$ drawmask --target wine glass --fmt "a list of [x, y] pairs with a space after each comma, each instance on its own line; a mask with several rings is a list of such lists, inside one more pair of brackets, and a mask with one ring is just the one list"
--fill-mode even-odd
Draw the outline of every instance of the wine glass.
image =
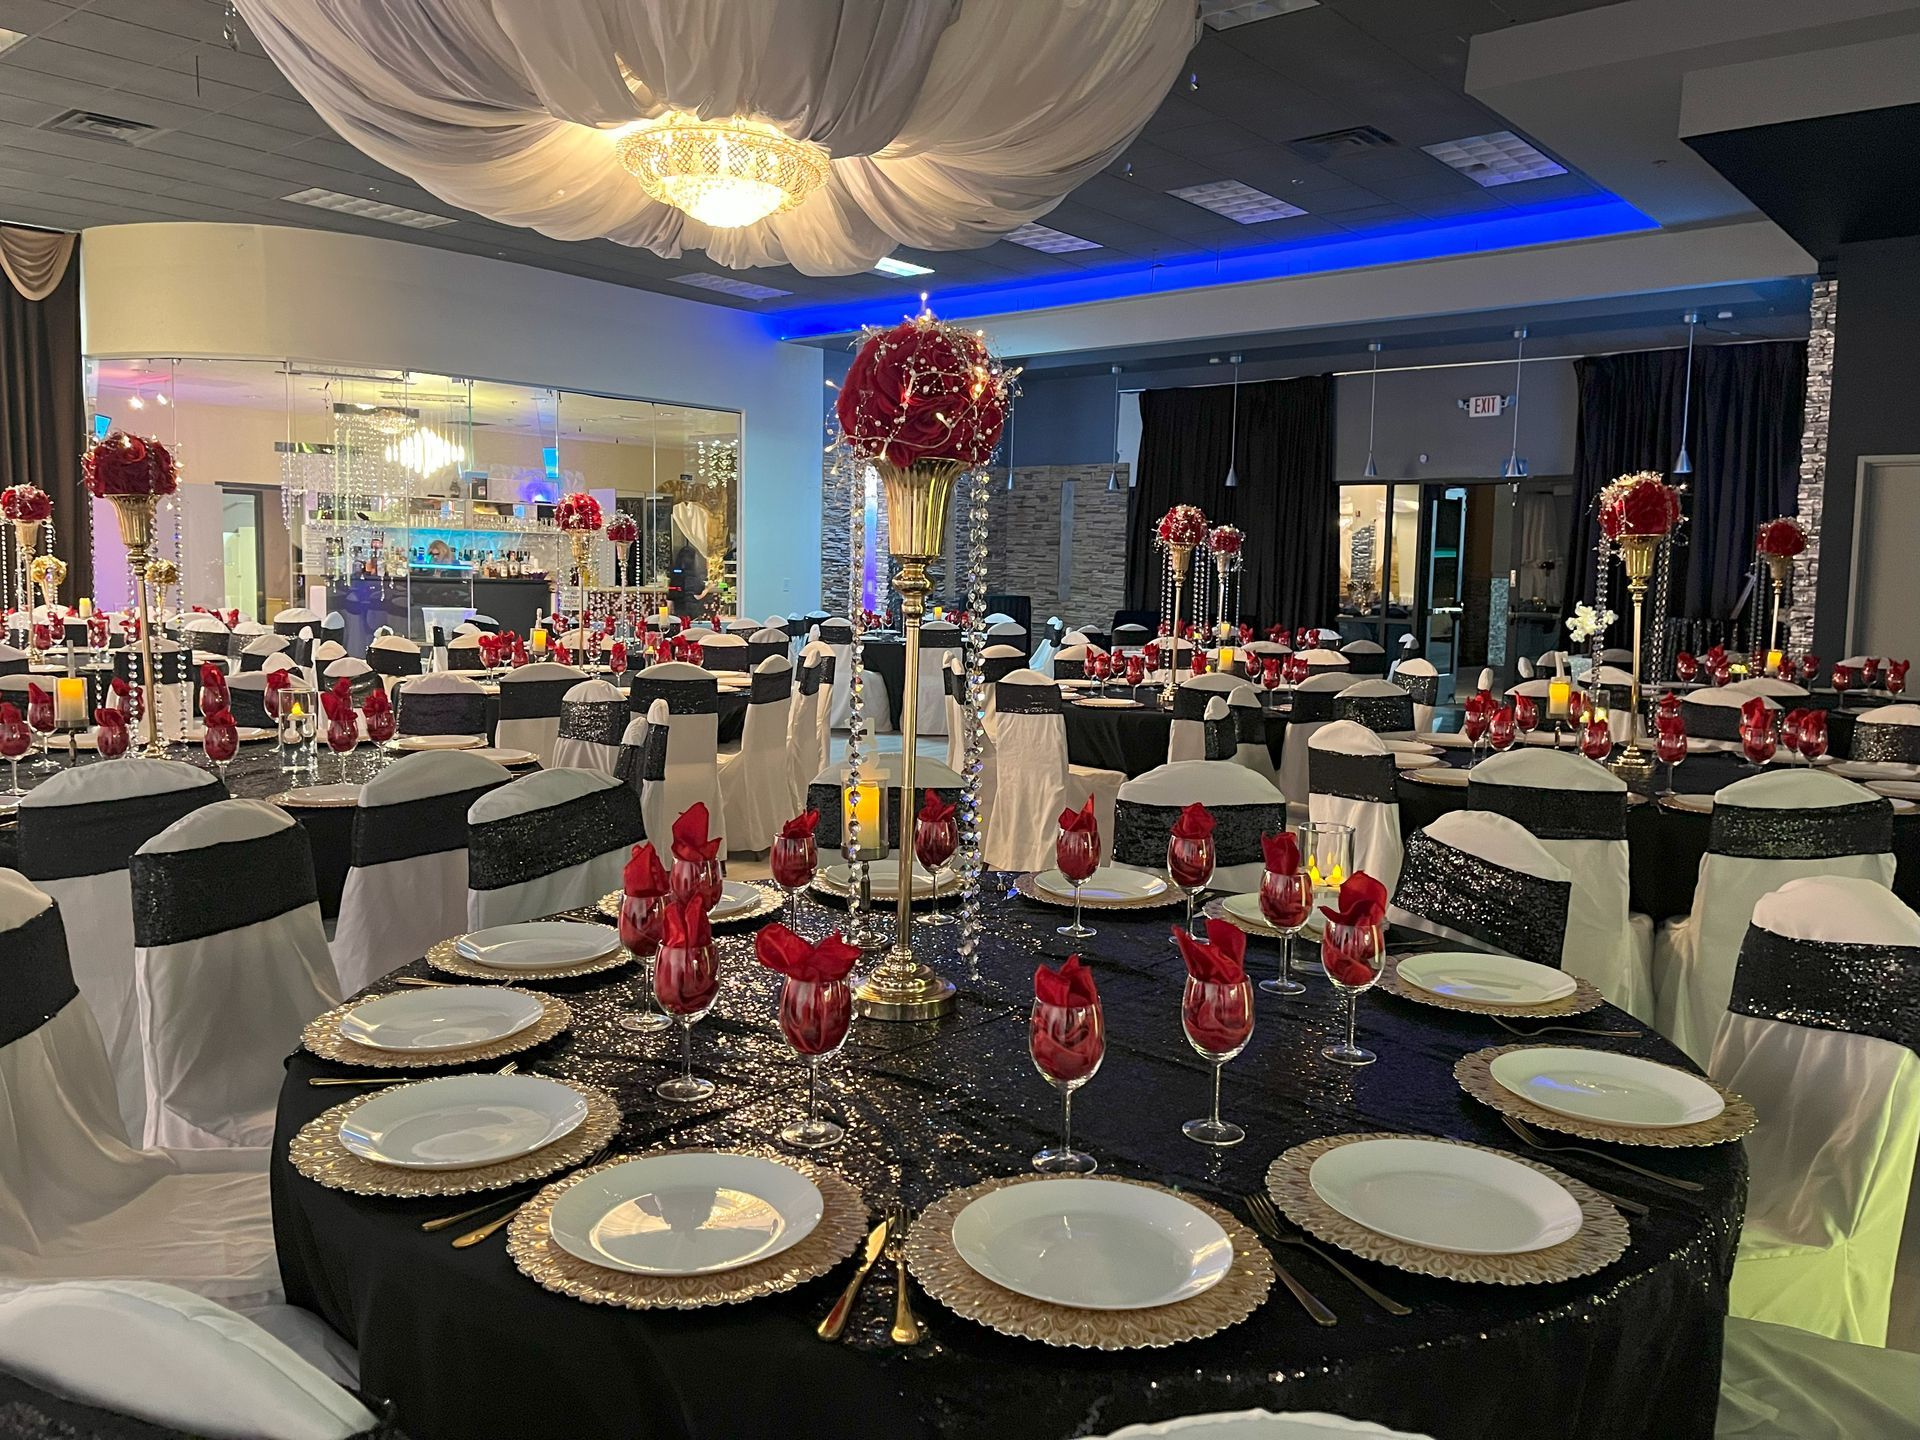
[[1472, 750], [1469, 765], [1477, 763], [1481, 743], [1487, 734], [1490, 724], [1489, 706], [1476, 694], [1466, 702], [1463, 718], [1463, 729], [1471, 744]]
[[682, 1042], [683, 1074], [658, 1083], [654, 1091], [661, 1099], [676, 1103], [693, 1103], [712, 1095], [716, 1087], [711, 1080], [693, 1075], [691, 1067], [691, 1027], [712, 1009], [718, 993], [718, 956], [710, 938], [701, 942], [661, 943], [654, 962], [653, 982], [655, 998], [680, 1028]]
[[1061, 1094], [1063, 1109], [1061, 1145], [1044, 1147], [1033, 1155], [1031, 1162], [1035, 1170], [1051, 1174], [1089, 1174], [1097, 1169], [1097, 1161], [1090, 1155], [1071, 1148], [1071, 1108], [1073, 1092], [1096, 1074], [1104, 1058], [1105, 1044], [1103, 1011], [1098, 1003], [1081, 1007], [1058, 1006], [1036, 999], [1029, 1015], [1029, 1053], [1036, 1068]]
[[342, 717], [329, 717], [326, 729], [326, 740], [329, 747], [338, 758], [338, 783], [345, 784], [347, 774], [347, 754], [357, 746], [359, 738], [357, 718], [350, 710]]
[[1259, 989], [1268, 993], [1286, 996], [1304, 994], [1306, 986], [1293, 977], [1291, 951], [1294, 938], [1305, 925], [1312, 911], [1313, 889], [1311, 877], [1303, 870], [1281, 872], [1264, 870], [1258, 894], [1261, 913], [1268, 924], [1282, 933], [1283, 944], [1281, 965], [1278, 977], [1259, 981]]
[[1245, 979], [1232, 983], [1203, 981], [1188, 975], [1182, 998], [1182, 1025], [1190, 1044], [1213, 1068], [1212, 1108], [1210, 1118], [1185, 1121], [1181, 1133], [1198, 1143], [1225, 1148], [1240, 1143], [1245, 1137], [1244, 1129], [1220, 1118], [1221, 1068], [1245, 1047], [1253, 1027], [1253, 988]]
[[1535, 698], [1525, 695], [1513, 695], [1511, 699], [1514, 723], [1521, 736], [1530, 736], [1537, 730], [1540, 716], [1539, 705]]
[[1580, 743], [1581, 753], [1597, 763], [1605, 761], [1613, 749], [1613, 739], [1609, 723], [1603, 718], [1589, 718], [1582, 729]]
[[1687, 737], [1683, 727], [1677, 724], [1670, 725], [1663, 723], [1658, 726], [1655, 742], [1655, 757], [1667, 766], [1667, 784], [1663, 794], [1670, 796], [1675, 793], [1674, 771], [1676, 766], [1687, 758], [1689, 751]]
[[365, 721], [368, 739], [378, 745], [383, 745], [394, 738], [396, 731], [396, 716], [390, 704], [365, 712]]
[[615, 1020], [618, 1027], [637, 1033], [655, 1033], [672, 1023], [665, 1013], [657, 1008], [654, 993], [653, 970], [664, 927], [665, 898], [657, 896], [638, 896], [622, 893], [618, 916], [619, 937], [622, 946], [644, 963], [641, 984], [642, 1001], [637, 1009], [624, 1009]]
[[1073, 885], [1074, 901], [1073, 923], [1057, 927], [1056, 934], [1072, 939], [1084, 939], [1097, 935], [1097, 929], [1082, 924], [1081, 887], [1099, 866], [1101, 847], [1101, 838], [1097, 829], [1072, 829], [1062, 826], [1056, 834], [1056, 864], [1062, 874]]
[[[25, 720], [30, 730], [44, 737], [50, 736], [56, 727], [56, 712], [53, 694], [40, 690], [37, 686], [30, 689]], [[32, 768], [41, 772], [56, 771], [58, 767], [51, 757], [51, 741], [42, 738], [42, 755]]]
[[1487, 737], [1489, 745], [1496, 753], [1505, 753], [1516, 743], [1516, 714], [1514, 705], [1503, 705], [1494, 709], [1487, 722]]
[[227, 766], [237, 752], [238, 744], [237, 729], [230, 713], [224, 710], [217, 710], [205, 718], [202, 742], [204, 753], [216, 770], [224, 785]]
[[1799, 666], [1802, 683], [1810, 686], [1817, 677], [1819, 666], [1819, 656], [1810, 652], [1801, 656]]
[[1790, 761], [1799, 754], [1799, 732], [1805, 712], [1799, 708], [1785, 712], [1781, 715], [1777, 732], [1780, 749], [1784, 751]]
[[1567, 717], [1569, 726], [1574, 732], [1577, 738], [1583, 727], [1584, 718], [1588, 708], [1588, 698], [1585, 692], [1577, 687], [1573, 687], [1569, 691], [1567, 706]]
[[1280, 657], [1268, 657], [1263, 660], [1261, 668], [1261, 681], [1265, 702], [1270, 708], [1273, 702], [1273, 694], [1280, 684], [1282, 664]]
[[1865, 691], [1874, 688], [1880, 664], [1879, 658], [1872, 656], [1863, 657], [1860, 668], [1862, 687]]
[[1757, 769], [1764, 769], [1767, 763], [1773, 759], [1777, 750], [1777, 742], [1772, 721], [1772, 712], [1768, 712], [1767, 717], [1755, 724], [1742, 723], [1739, 728], [1742, 749], [1748, 761]]
[[1126, 677], [1128, 686], [1136, 691], [1145, 681], [1147, 669], [1147, 658], [1143, 652], [1136, 651], [1126, 656]]
[[1348, 1000], [1348, 1022], [1346, 1041], [1328, 1045], [1321, 1050], [1322, 1057], [1337, 1063], [1358, 1067], [1373, 1063], [1378, 1057], [1355, 1043], [1358, 996], [1378, 982], [1383, 963], [1383, 946], [1380, 926], [1376, 923], [1346, 924], [1329, 920], [1322, 933], [1322, 962], [1330, 981]]
[[610, 648], [607, 661], [610, 671], [617, 676], [623, 674], [627, 668], [628, 661], [627, 650], [624, 642], [615, 641]]
[[1846, 706], [1846, 695], [1852, 686], [1854, 675], [1852, 667], [1845, 665], [1835, 665], [1831, 673], [1831, 686], [1838, 698], [1838, 708], [1844, 710]]
[[[1215, 848], [1212, 836], [1184, 836], [1170, 833], [1167, 854], [1167, 868], [1171, 881], [1184, 892], [1186, 905], [1185, 926], [1193, 934], [1196, 899], [1210, 882], [1215, 868]], [[1170, 936], [1170, 943], [1177, 944], [1177, 940]]]
[[1797, 733], [1797, 749], [1810, 766], [1826, 754], [1828, 749], [1828, 726], [1825, 712], [1815, 709], [1803, 716]]
[[811, 981], [788, 977], [783, 983], [777, 1019], [783, 1036], [808, 1066], [808, 1097], [806, 1117], [788, 1124], [780, 1132], [780, 1138], [788, 1144], [807, 1149], [825, 1148], [839, 1142], [846, 1132], [838, 1123], [819, 1117], [817, 1107], [818, 1073], [820, 1062], [840, 1050], [848, 1034], [852, 1016], [852, 993], [845, 979]]
[[1715, 661], [1712, 665], [1709, 678], [1715, 687], [1723, 687], [1728, 684], [1731, 678], [1731, 661], [1723, 656]]
[[1699, 667], [1697, 658], [1691, 652], [1681, 651], [1675, 656], [1675, 671], [1678, 679], [1683, 683], [1693, 683]]
[[1889, 695], [1896, 698], [1904, 693], [1908, 662], [1889, 660], [1886, 674], [1883, 681], [1883, 686]]
[[1198, 644], [1194, 644], [1191, 648], [1190, 657], [1190, 671], [1192, 676], [1196, 678], [1206, 675], [1208, 668], [1208, 652]]
[[103, 725], [96, 723], [94, 734], [96, 753], [103, 759], [118, 758], [127, 752], [129, 744], [129, 731], [125, 724], [108, 723]]
[[[783, 893], [783, 923], [798, 921], [800, 908], [799, 895], [814, 879], [818, 860], [816, 839], [812, 832], [798, 835], [777, 834], [772, 843], [769, 858], [771, 877]], [[788, 928], [799, 934], [798, 923], [788, 923]]]
[[[938, 874], [957, 849], [957, 824], [953, 815], [949, 814], [938, 820], [917, 817], [913, 836], [915, 857], [933, 879], [934, 893], [938, 894]], [[952, 912], [940, 910], [936, 905], [921, 920], [922, 925], [937, 926], [955, 925], [957, 921]]]
[[9, 703], [2, 703], [0, 707], [0, 755], [9, 761], [11, 769], [11, 787], [8, 794], [23, 796], [26, 792], [19, 783], [19, 758], [30, 750], [32, 743], [32, 731], [16, 707]]
[[675, 856], [669, 871], [669, 895], [675, 902], [685, 903], [696, 897], [708, 911], [718, 902], [725, 886], [717, 854], [713, 859], [691, 860]]

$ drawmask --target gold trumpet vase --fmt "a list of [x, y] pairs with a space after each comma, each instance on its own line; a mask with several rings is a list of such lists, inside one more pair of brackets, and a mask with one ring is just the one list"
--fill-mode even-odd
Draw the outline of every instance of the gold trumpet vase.
[[568, 536], [573, 564], [578, 584], [583, 591], [597, 587], [599, 582], [597, 572], [590, 559], [589, 545], [592, 537], [589, 533], [580, 531], [568, 531]]
[[157, 736], [156, 671], [153, 654], [149, 585], [146, 574], [154, 524], [155, 497], [149, 494], [107, 496], [113, 505], [135, 584], [140, 628], [139, 642], [142, 680], [142, 744], [140, 753], [145, 758], [165, 758], [166, 749]]
[[1626, 573], [1633, 612], [1633, 648], [1627, 745], [1607, 766], [1617, 775], [1629, 782], [1650, 780], [1655, 768], [1654, 758], [1638, 746], [1641, 724], [1643, 632], [1644, 600], [1661, 536], [1622, 534], [1617, 541]]
[[1180, 624], [1183, 606], [1184, 587], [1188, 576], [1193, 546], [1184, 544], [1167, 544], [1166, 550], [1174, 584], [1174, 601], [1169, 639], [1171, 655], [1161, 693], [1161, 702], [1164, 707], [1171, 708], [1179, 681], [1180, 659]]
[[1783, 555], [1765, 555], [1765, 559], [1768, 566], [1773, 588], [1771, 620], [1767, 646], [1761, 647], [1763, 656], [1778, 647], [1784, 650], [1785, 643], [1781, 635], [1781, 611], [1793, 568], [1793, 557]]
[[882, 459], [874, 462], [883, 484], [888, 513], [890, 555], [900, 564], [893, 586], [902, 598], [905, 675], [899, 725], [902, 746], [897, 843], [898, 874], [894, 944], [856, 993], [856, 1005], [861, 1015], [878, 1020], [916, 1021], [936, 1018], [952, 1010], [956, 987], [914, 956], [911, 944], [918, 715], [920, 629], [931, 584], [926, 567], [943, 553], [950, 503], [955, 485], [968, 467], [959, 460], [925, 459], [904, 468]]

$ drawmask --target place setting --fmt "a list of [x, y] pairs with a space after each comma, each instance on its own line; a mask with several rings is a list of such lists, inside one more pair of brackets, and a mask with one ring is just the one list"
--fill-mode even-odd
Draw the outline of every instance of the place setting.
[[1437, 950], [1388, 957], [1379, 982], [1382, 991], [1413, 1003], [1507, 1020], [1586, 1014], [1605, 1004], [1603, 995], [1590, 983], [1568, 972], [1515, 957], [1487, 953]]
[[1614, 1051], [1567, 1046], [1522, 1044], [1493, 1047], [1468, 1054], [1453, 1066], [1456, 1079], [1465, 1093], [1525, 1126], [1618, 1145], [1675, 1148], [1714, 1146], [1741, 1139], [1759, 1122], [1751, 1103], [1714, 1081], [1668, 1064]]
[[451, 1068], [502, 1059], [528, 1051], [563, 1033], [572, 1024], [572, 1012], [561, 997], [505, 986], [444, 985], [420, 985], [341, 1005], [310, 1022], [302, 1033], [302, 1046], [311, 1053], [340, 1064], [377, 1069]]
[[618, 930], [597, 923], [565, 920], [546, 920], [516, 923], [463, 934], [438, 943], [427, 952], [426, 961], [434, 970], [468, 979], [499, 981], [518, 978], [530, 981], [579, 978], [633, 963], [635, 956], [621, 945]]

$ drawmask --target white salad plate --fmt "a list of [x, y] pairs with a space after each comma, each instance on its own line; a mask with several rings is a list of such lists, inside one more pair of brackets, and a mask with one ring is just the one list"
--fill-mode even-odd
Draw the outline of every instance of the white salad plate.
[[1672, 1066], [1617, 1053], [1570, 1047], [1534, 1047], [1506, 1053], [1495, 1058], [1489, 1069], [1495, 1081], [1510, 1092], [1548, 1110], [1577, 1119], [1636, 1128], [1661, 1128], [1699, 1123], [1719, 1115], [1726, 1107], [1722, 1095], [1704, 1080]]
[[1494, 1152], [1422, 1139], [1396, 1137], [1353, 1142], [1328, 1151], [1313, 1162], [1307, 1179], [1319, 1198], [1345, 1217], [1391, 1239], [1453, 1253], [1485, 1255], [1523, 1254], [1559, 1244], [1578, 1232], [1583, 1222], [1581, 1208], [1565, 1188], [1540, 1172]]
[[396, 750], [409, 752], [424, 751], [477, 749], [486, 746], [484, 737], [476, 735], [409, 735], [396, 737], [390, 744]]
[[539, 971], [583, 964], [606, 955], [618, 945], [618, 933], [606, 926], [564, 921], [534, 921], [495, 927], [461, 936], [454, 942], [457, 955], [485, 968], [514, 971]]
[[387, 1089], [360, 1104], [341, 1121], [338, 1138], [348, 1151], [368, 1161], [406, 1169], [453, 1170], [480, 1167], [528, 1155], [568, 1135], [583, 1123], [589, 1110], [584, 1096], [570, 1086], [535, 1075], [494, 1073], [448, 1077]]
[[536, 762], [539, 758], [534, 752], [519, 748], [482, 746], [471, 749], [470, 753], [507, 767], [516, 767]]
[[424, 1053], [463, 1049], [511, 1037], [538, 1023], [545, 1011], [534, 995], [506, 988], [436, 986], [398, 992], [360, 1004], [340, 1019], [337, 1032], [346, 1040], [376, 1050], [400, 1053]]
[[[1143, 901], [1168, 895], [1170, 891], [1169, 883], [1159, 876], [1114, 865], [1104, 865], [1097, 868], [1082, 885], [1080, 892], [1084, 900], [1100, 903], [1118, 903]], [[1074, 894], [1073, 885], [1058, 868], [1052, 868], [1036, 873], [1033, 881], [1035, 888], [1049, 896], [1071, 904]]]
[[1532, 962], [1511, 957], [1465, 952], [1435, 952], [1406, 957], [1397, 965], [1400, 979], [1419, 989], [1438, 996], [1481, 1003], [1522, 1006], [1544, 1004], [1573, 994], [1577, 987], [1574, 977], [1563, 971]]

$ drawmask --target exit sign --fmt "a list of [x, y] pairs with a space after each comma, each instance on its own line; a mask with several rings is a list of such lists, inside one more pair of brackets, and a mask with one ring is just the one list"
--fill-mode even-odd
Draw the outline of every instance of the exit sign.
[[1470, 418], [1496, 418], [1501, 414], [1506, 402], [1505, 396], [1497, 394], [1471, 396], [1462, 402]]

